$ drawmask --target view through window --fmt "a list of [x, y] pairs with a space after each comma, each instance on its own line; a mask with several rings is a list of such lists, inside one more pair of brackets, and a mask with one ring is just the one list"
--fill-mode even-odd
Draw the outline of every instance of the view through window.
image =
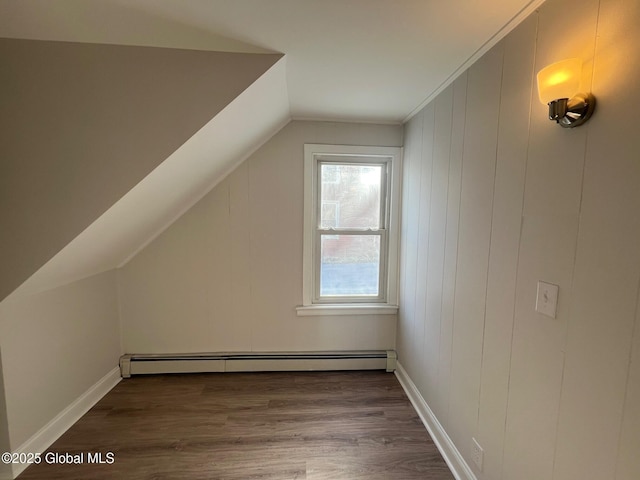
[[319, 296], [362, 296], [379, 297], [381, 288], [381, 267], [385, 233], [385, 203], [383, 199], [386, 170], [386, 163], [362, 163], [352, 164], [321, 161], [319, 165], [319, 178], [320, 214], [318, 231], [320, 239], [320, 279]]

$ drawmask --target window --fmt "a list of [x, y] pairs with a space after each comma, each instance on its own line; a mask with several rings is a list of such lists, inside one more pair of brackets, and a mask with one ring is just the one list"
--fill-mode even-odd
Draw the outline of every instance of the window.
[[397, 300], [397, 231], [399, 175], [401, 149], [396, 147], [367, 147], [320, 145], [305, 145], [305, 207], [303, 305], [297, 309], [299, 315], [381, 313], [395, 313]]

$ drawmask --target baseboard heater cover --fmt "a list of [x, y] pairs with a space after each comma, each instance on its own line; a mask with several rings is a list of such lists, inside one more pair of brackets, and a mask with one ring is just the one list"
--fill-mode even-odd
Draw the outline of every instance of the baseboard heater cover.
[[143, 374], [183, 373], [232, 372], [281, 371], [342, 370], [372, 370], [381, 369], [390, 372], [395, 371], [397, 356], [394, 350], [385, 351], [313, 352], [244, 353], [202, 353], [180, 354], [125, 354], [119, 359], [122, 378], [128, 378], [132, 375]]

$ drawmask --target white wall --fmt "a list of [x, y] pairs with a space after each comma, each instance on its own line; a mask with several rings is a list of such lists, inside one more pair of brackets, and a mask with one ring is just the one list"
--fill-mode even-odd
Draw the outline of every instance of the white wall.
[[[640, 479], [640, 315], [638, 311], [640, 270], [640, 142], [637, 125], [630, 121], [640, 102], [640, 3], [635, 0], [550, 0], [405, 125], [405, 159], [403, 204], [401, 297], [398, 330], [399, 360], [470, 466], [472, 436], [484, 447], [484, 472], [474, 471], [480, 480], [533, 480]], [[568, 131], [547, 120], [546, 106], [539, 104], [533, 74], [551, 62], [576, 56], [585, 60], [583, 90], [595, 93], [599, 105], [590, 123]], [[560, 294], [556, 320], [534, 312], [537, 280], [559, 284]]]
[[117, 366], [121, 351], [120, 344], [116, 279], [115, 271], [110, 271], [59, 288], [28, 296], [13, 296], [0, 303], [0, 344], [6, 401], [10, 446], [14, 451], [109, 372]]
[[386, 349], [395, 347], [396, 315], [366, 316], [296, 317], [295, 307], [302, 304], [303, 145], [309, 143], [355, 144], [399, 146], [402, 142], [402, 126], [293, 121], [272, 138], [174, 224], [119, 271], [124, 350], [128, 353], [157, 353], [243, 351], [309, 351], [355, 349]]

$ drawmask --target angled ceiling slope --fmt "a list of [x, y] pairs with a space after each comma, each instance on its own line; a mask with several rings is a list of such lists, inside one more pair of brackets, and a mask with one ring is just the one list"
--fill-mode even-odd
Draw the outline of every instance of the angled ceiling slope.
[[142, 47], [6, 39], [0, 39], [1, 88], [0, 144], [2, 149], [0, 167], [0, 265], [0, 300], [4, 298], [84, 230], [260, 77], [281, 58], [281, 54], [249, 54]]
[[123, 265], [161, 233], [208, 192], [240, 163], [282, 128], [290, 119], [286, 85], [285, 62], [284, 57], [235, 99], [192, 137], [19, 287], [10, 297], [35, 293]]
[[167, 0], [0, 0], [0, 36], [82, 42], [161, 46], [211, 50], [284, 52], [287, 56], [287, 84], [292, 117], [298, 119], [313, 119], [401, 123], [428, 101], [541, 4], [544, 0]]

